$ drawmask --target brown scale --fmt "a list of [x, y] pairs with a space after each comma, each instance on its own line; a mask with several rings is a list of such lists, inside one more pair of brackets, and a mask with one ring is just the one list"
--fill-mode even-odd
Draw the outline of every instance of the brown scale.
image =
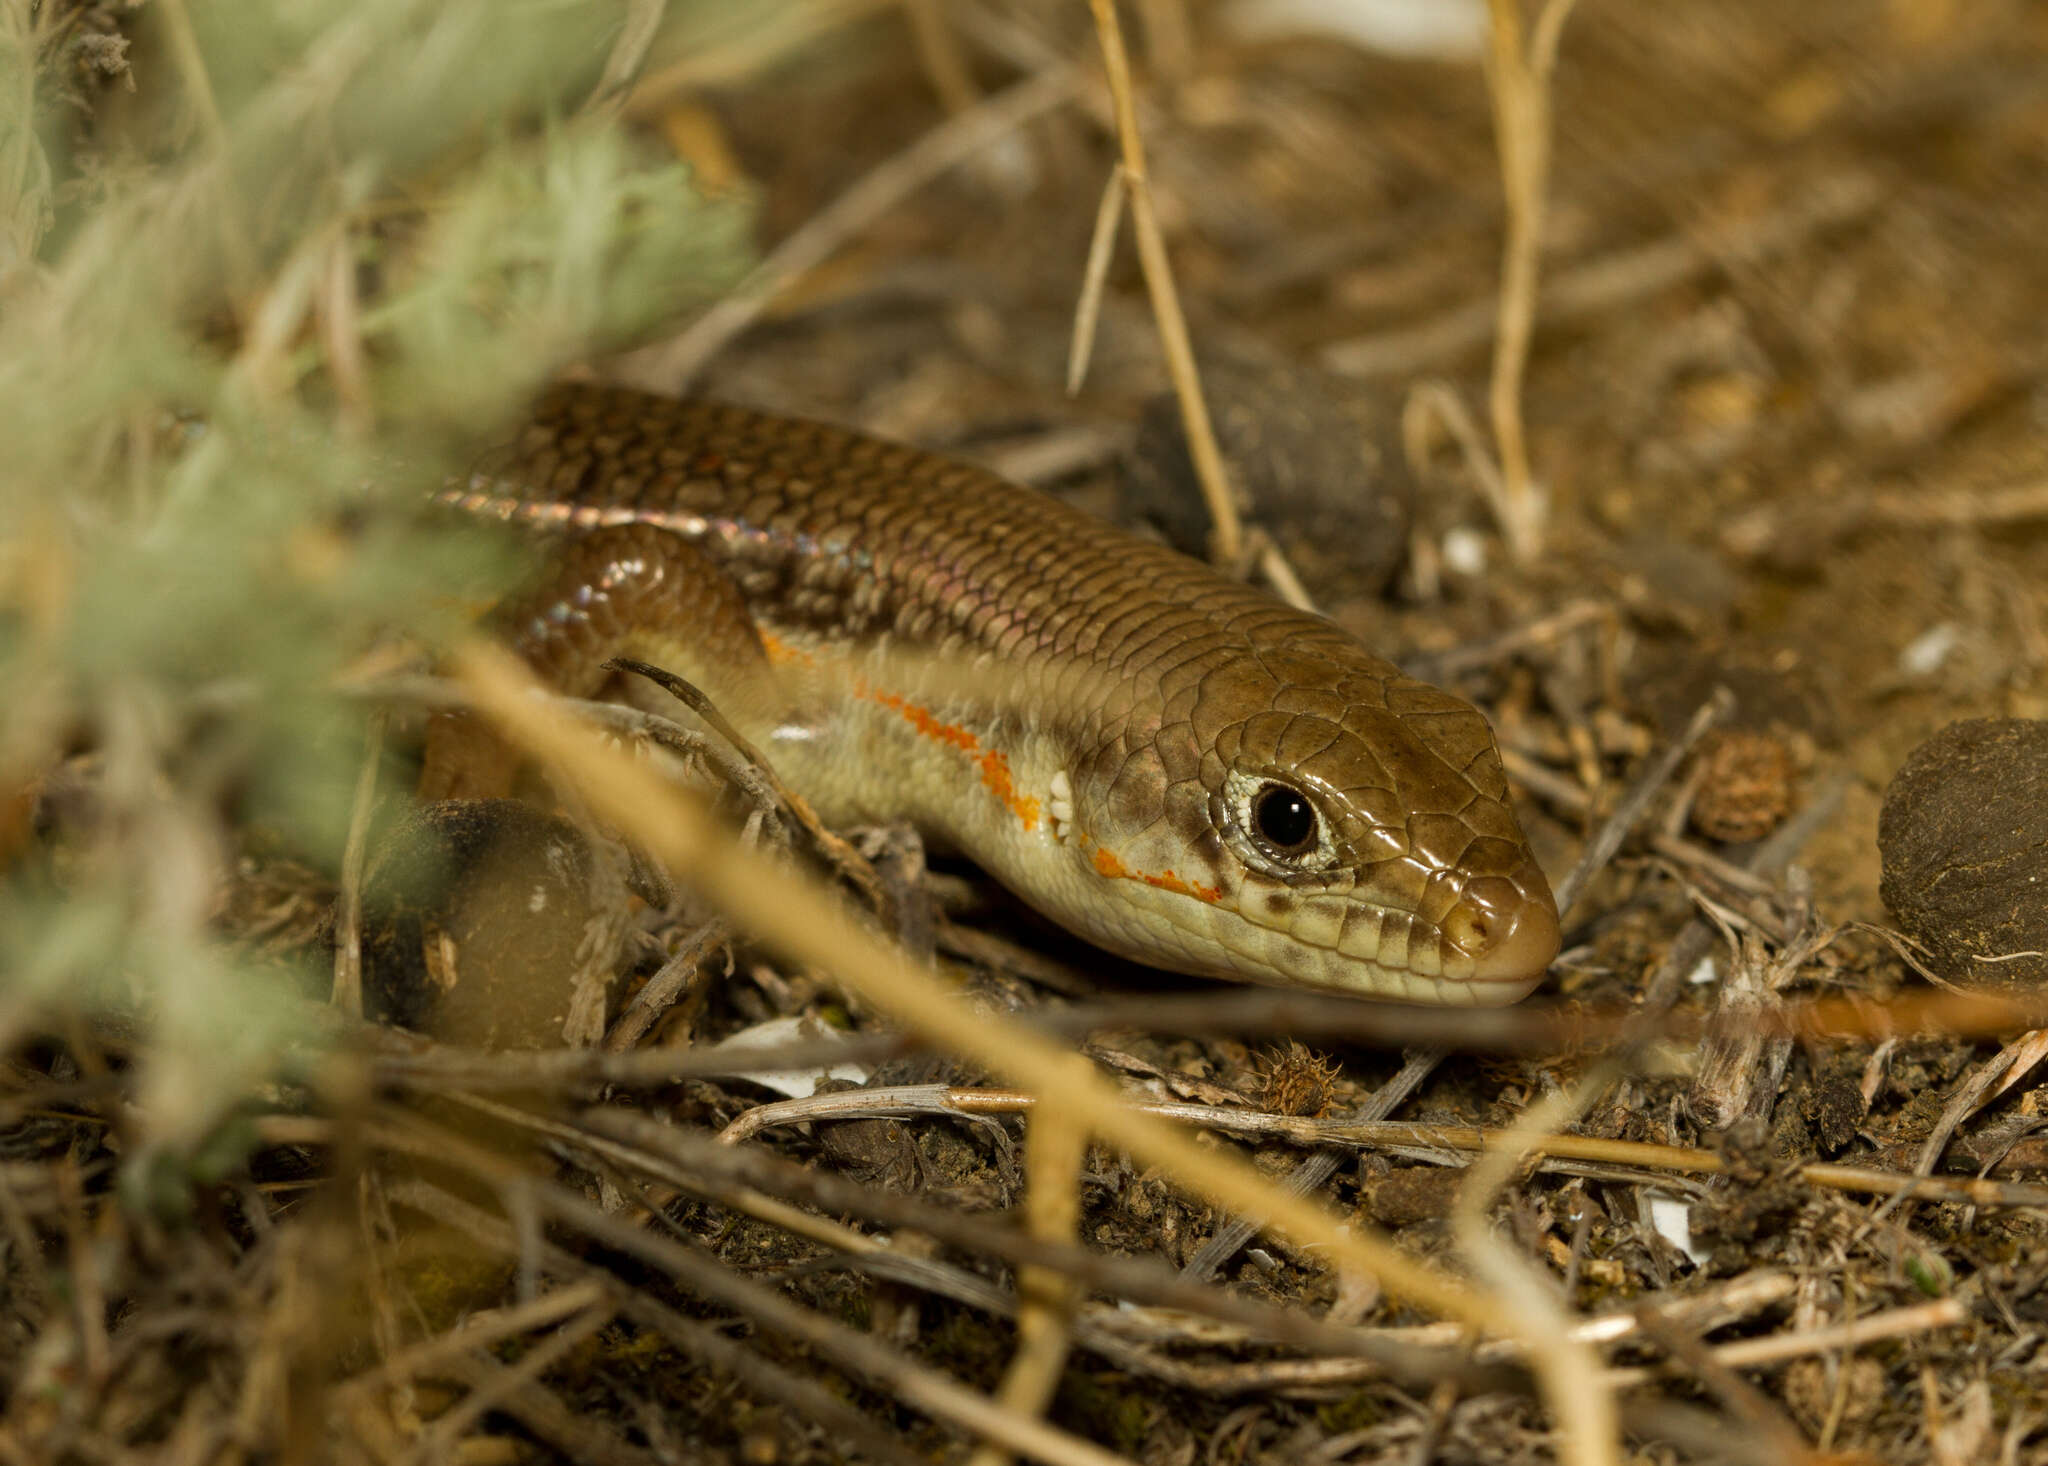
[[[613, 678], [604, 663], [627, 655], [673, 669], [721, 703], [772, 695], [774, 678], [758, 629], [732, 581], [702, 548], [668, 531], [644, 524], [611, 525], [572, 538], [549, 557], [541, 578], [492, 610], [484, 628], [527, 663], [541, 682], [573, 697], [595, 697]], [[465, 712], [443, 712], [429, 720], [419, 794], [425, 800], [498, 798], [511, 794], [520, 762], [512, 749]]]

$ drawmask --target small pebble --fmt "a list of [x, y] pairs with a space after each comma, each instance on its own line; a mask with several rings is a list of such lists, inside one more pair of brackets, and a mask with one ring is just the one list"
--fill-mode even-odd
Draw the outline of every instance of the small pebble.
[[1902, 929], [1925, 947], [1924, 959], [1935, 973], [1953, 981], [1984, 987], [2028, 987], [2048, 979], [2048, 720], [1978, 719], [1951, 724], [1913, 752], [1888, 786], [1880, 814], [1881, 896]]
[[1450, 570], [1459, 575], [1475, 579], [1485, 574], [1488, 567], [1487, 541], [1484, 535], [1467, 526], [1454, 526], [1443, 535], [1442, 552], [1445, 565]]

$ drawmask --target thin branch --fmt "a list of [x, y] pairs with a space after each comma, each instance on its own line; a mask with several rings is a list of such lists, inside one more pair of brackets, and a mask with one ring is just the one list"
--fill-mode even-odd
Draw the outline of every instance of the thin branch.
[[470, 1377], [470, 1392], [423, 1432], [408, 1460], [408, 1466], [422, 1466], [452, 1457], [462, 1436], [487, 1413], [519, 1395], [531, 1399], [542, 1375], [561, 1362], [608, 1324], [614, 1315], [614, 1306], [608, 1298], [589, 1307], [532, 1346], [512, 1365], [499, 1365], [491, 1356], [472, 1350], [466, 1357], [477, 1366], [483, 1377]]
[[1713, 727], [1728, 716], [1734, 706], [1733, 694], [1719, 686], [1696, 711], [1684, 730], [1639, 777], [1586, 844], [1575, 866], [1556, 887], [1555, 898], [1561, 918], [1566, 918], [1595, 874], [1605, 867], [1643, 815], [1651, 799], [1664, 788], [1684, 758]]
[[1487, 71], [1507, 207], [1507, 236], [1503, 251], [1500, 319], [1489, 391], [1489, 410], [1503, 478], [1502, 531], [1511, 555], [1526, 564], [1540, 552], [1545, 508], [1530, 467], [1520, 397], [1536, 311], [1537, 283], [1550, 160], [1551, 128], [1550, 88], [1559, 36], [1575, 0], [1544, 0], [1534, 43], [1524, 47], [1521, 0], [1489, 0], [1490, 40]]
[[1235, 498], [1204, 399], [1188, 330], [1173, 279], [1171, 262], [1153, 205], [1128, 58], [1113, 0], [1090, 0], [1113, 102], [1121, 157], [1120, 173], [1129, 197], [1134, 234], [1153, 312], [1178, 402], [1193, 467], [1212, 520], [1210, 555], [1216, 564], [1236, 573], [1242, 555], [1243, 534]]
[[628, 672], [654, 682], [686, 705], [732, 747], [772, 790], [775, 799], [807, 834], [818, 851], [858, 887], [870, 906], [879, 911], [889, 908], [888, 894], [873, 866], [852, 844], [826, 827], [809, 803], [783, 781], [771, 762], [725, 718], [708, 696], [687, 680], [663, 668], [631, 658], [619, 657], [605, 663], [608, 669]]
[[[1047, 1038], [1081, 1036], [1099, 1029], [1130, 1028], [1185, 1036], [1286, 1037], [1391, 1048], [1434, 1046], [1457, 1052], [1514, 1055], [1581, 1054], [1654, 1040], [1687, 1045], [1726, 1026], [1725, 1017], [1657, 1008], [1646, 1017], [1636, 1002], [1603, 1005], [1531, 1002], [1505, 1009], [1439, 1009], [1279, 990], [1247, 989], [1131, 996], [1033, 1016], [1027, 1030]], [[707, 1050], [662, 1049], [612, 1055], [593, 1050], [490, 1054], [369, 1029], [355, 1036], [378, 1047], [370, 1067], [377, 1083], [418, 1088], [462, 1087], [481, 1092], [586, 1086], [647, 1087], [749, 1071], [797, 1072], [845, 1062], [880, 1063], [933, 1046], [932, 1035], [888, 1034], [797, 1042], [736, 1056]], [[1902, 992], [1879, 1001], [1862, 995], [1803, 998], [1745, 1022], [1741, 1030], [1820, 1043], [1869, 1042], [1910, 1036], [1999, 1037], [2048, 1026], [2048, 994], [1976, 991]], [[1669, 964], [1678, 986], [1704, 952]]]
[[1495, 1232], [1490, 1216], [1495, 1201], [1523, 1160], [1541, 1146], [1547, 1135], [1580, 1118], [1621, 1074], [1621, 1065], [1609, 1057], [1593, 1064], [1573, 1084], [1537, 1102], [1472, 1164], [1458, 1193], [1451, 1224], [1461, 1250], [1479, 1274], [1493, 1283], [1495, 1304], [1513, 1318], [1519, 1337], [1554, 1341], [1531, 1356], [1563, 1435], [1560, 1457], [1579, 1466], [1619, 1466], [1621, 1443], [1614, 1391], [1603, 1382], [1600, 1358], [1590, 1344], [1572, 1339], [1570, 1303], [1558, 1295], [1548, 1274]]
[[[1311, 1118], [1178, 1101], [1126, 1101], [1133, 1112], [1261, 1142], [1350, 1150], [1381, 1150], [1441, 1162], [1446, 1154], [1467, 1153], [1575, 1161], [1681, 1175], [1718, 1175], [1729, 1171], [1728, 1157], [1715, 1150], [1552, 1132], [1539, 1133], [1357, 1117]], [[773, 1128], [824, 1119], [949, 1117], [966, 1118], [1026, 1113], [1037, 1109], [1037, 1096], [1022, 1090], [936, 1084], [874, 1087], [760, 1105], [741, 1114], [720, 1133], [722, 1143], [735, 1145]], [[1919, 1196], [1987, 1207], [2048, 1206], [2048, 1187], [1817, 1162], [1788, 1167], [1788, 1173], [1807, 1185], [1858, 1193]], [[1435, 1056], [1421, 1055], [1409, 1063], [1433, 1062]]]
[[[1711, 1352], [1715, 1360], [1726, 1368], [1753, 1368], [1814, 1354], [1833, 1353], [1890, 1338], [1897, 1338], [1960, 1325], [1970, 1317], [1967, 1305], [1960, 1299], [1948, 1298], [1869, 1315], [1852, 1322], [1818, 1329], [1746, 1339], [1715, 1347]], [[1660, 1371], [1644, 1368], [1618, 1368], [1607, 1371], [1606, 1379], [1611, 1388], [1622, 1389], [1648, 1382]]]
[[1092, 358], [1102, 300], [1129, 186], [1121, 165], [1112, 171], [1101, 196], [1083, 276], [1082, 288], [1077, 299], [1069, 351], [1066, 390], [1069, 396], [1078, 395], [1085, 381]]
[[[1385, 1120], [1413, 1094], [1441, 1061], [1441, 1051], [1425, 1048], [1405, 1053], [1403, 1068], [1346, 1119], [1367, 1123]], [[1255, 1221], [1235, 1216], [1213, 1234], [1182, 1269], [1183, 1276], [1200, 1281], [1211, 1277], [1258, 1232]], [[1345, 1152], [1326, 1147], [1302, 1161], [1284, 1182], [1290, 1191], [1305, 1195], [1316, 1193], [1334, 1174]]]
[[661, 27], [667, 11], [667, 0], [626, 0], [625, 17], [598, 81], [581, 109], [586, 113], [606, 118], [616, 118], [624, 111], [632, 86]]
[[[1079, 1290], [1071, 1279], [1057, 1270], [1027, 1265], [1017, 1273], [1018, 1346], [996, 1396], [1005, 1408], [1024, 1415], [1040, 1415], [1049, 1407], [1068, 1356]], [[1080, 1178], [1087, 1151], [1088, 1130], [1085, 1113], [1060, 1102], [1061, 1091], [1048, 1091], [1026, 1131], [1026, 1230], [1035, 1239], [1056, 1244], [1073, 1242], [1081, 1211]], [[970, 1466], [1007, 1466], [1008, 1454], [986, 1445], [971, 1458]], [[1088, 1061], [1076, 1054], [1071, 1062], [1085, 1067]]]

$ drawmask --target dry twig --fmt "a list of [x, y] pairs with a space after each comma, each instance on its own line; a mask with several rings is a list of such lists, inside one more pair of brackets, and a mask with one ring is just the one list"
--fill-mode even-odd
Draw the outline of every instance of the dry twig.
[[[1018, 1271], [1018, 1347], [996, 1396], [1005, 1408], [1024, 1415], [1041, 1415], [1051, 1403], [1069, 1352], [1072, 1315], [1080, 1296], [1077, 1287], [1063, 1274], [1046, 1268], [1026, 1267]], [[1035, 1239], [1055, 1243], [1072, 1243], [1080, 1214], [1080, 1174], [1086, 1154], [1088, 1130], [1085, 1114], [1057, 1101], [1058, 1091], [1049, 1091], [1052, 1102], [1039, 1105], [1026, 1134], [1026, 1229]], [[985, 1446], [972, 1458], [971, 1466], [1005, 1466], [1007, 1455]], [[1088, 1061], [1076, 1055], [1071, 1062], [1084, 1067]]]
[[[1578, 1135], [1562, 1131], [1490, 1131], [1475, 1127], [1354, 1117], [1320, 1119], [1183, 1102], [1128, 1100], [1130, 1110], [1264, 1143], [1287, 1143], [1307, 1147], [1379, 1150], [1439, 1163], [1458, 1153], [1496, 1155], [1505, 1151], [1518, 1159], [1576, 1161], [1649, 1173], [1720, 1175], [1732, 1170], [1727, 1156], [1716, 1150]], [[755, 1106], [721, 1131], [722, 1143], [737, 1144], [777, 1127], [828, 1119], [997, 1116], [1034, 1112], [1037, 1097], [1024, 1091], [934, 1084], [867, 1088]], [[1815, 1161], [1790, 1167], [1789, 1172], [1807, 1185], [1843, 1191], [1960, 1202], [1989, 1207], [2027, 1207], [2048, 1204], [2048, 1188], [1955, 1176], [1945, 1177]], [[1191, 1262], [1186, 1274], [1201, 1277]]]
[[[1173, 280], [1171, 263], [1152, 200], [1128, 58], [1112, 0], [1090, 0], [1112, 98], [1121, 159], [1112, 187], [1120, 179], [1129, 201], [1135, 240], [1148, 293], [1179, 407], [1192, 463], [1212, 520], [1210, 559], [1234, 573], [1242, 556], [1243, 534], [1234, 493], [1214, 435], [1185, 320]], [[1098, 217], [1098, 235], [1113, 232], [1118, 214], [1106, 203]], [[1091, 247], [1091, 260], [1108, 247], [1099, 243]]]
[[381, 709], [369, 714], [363, 760], [352, 802], [349, 827], [344, 844], [335, 919], [336, 935], [333, 988], [330, 1001], [348, 1017], [362, 1018], [362, 889], [370, 823], [375, 809], [377, 777], [389, 715]]
[[1490, 34], [1487, 71], [1507, 205], [1507, 237], [1503, 252], [1500, 318], [1488, 403], [1502, 472], [1502, 496], [1496, 507], [1511, 555], [1525, 564], [1540, 552], [1545, 508], [1530, 468], [1521, 409], [1521, 388], [1533, 326], [1551, 141], [1550, 88], [1561, 32], [1576, 0], [1543, 0], [1530, 41], [1523, 41], [1522, 0], [1489, 0]]

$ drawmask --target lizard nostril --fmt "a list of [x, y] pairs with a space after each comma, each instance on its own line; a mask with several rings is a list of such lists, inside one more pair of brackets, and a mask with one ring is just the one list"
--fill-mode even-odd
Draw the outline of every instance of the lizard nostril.
[[1448, 939], [1474, 961], [1471, 981], [1478, 983], [1522, 984], [1525, 991], [1540, 981], [1561, 945], [1560, 922], [1547, 886], [1538, 877], [1533, 891], [1503, 877], [1483, 877], [1468, 884], [1457, 905], [1444, 918], [1441, 928]]

